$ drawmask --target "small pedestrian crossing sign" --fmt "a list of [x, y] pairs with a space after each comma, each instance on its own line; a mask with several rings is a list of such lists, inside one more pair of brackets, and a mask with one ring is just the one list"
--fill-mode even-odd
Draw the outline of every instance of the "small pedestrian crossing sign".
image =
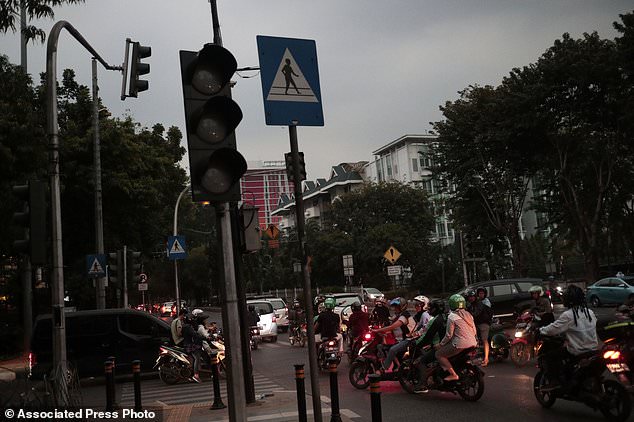
[[86, 260], [87, 266], [86, 264], [87, 272], [88, 276], [96, 278], [105, 276], [106, 272], [105, 267], [106, 269], [105, 260], [106, 262], [105, 254], [96, 254], [94, 255], [87, 255]]
[[167, 252], [168, 258], [172, 260], [185, 259], [187, 255], [185, 248], [186, 247], [185, 242], [185, 236], [169, 236], [167, 244]]
[[281, 101], [304, 102], [310, 102], [319, 103], [319, 99], [315, 95], [299, 66], [288, 48], [286, 48], [280, 63], [266, 101]]

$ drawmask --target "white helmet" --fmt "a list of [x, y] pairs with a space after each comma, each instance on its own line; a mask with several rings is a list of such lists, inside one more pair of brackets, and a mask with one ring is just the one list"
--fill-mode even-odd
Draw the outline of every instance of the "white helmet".
[[191, 314], [193, 317], [197, 317], [203, 314], [203, 310], [199, 309], [194, 309], [191, 313]]
[[430, 302], [430, 299], [427, 297], [423, 295], [419, 295], [415, 297], [414, 297], [413, 301], [414, 300], [422, 303], [422, 310], [424, 311], [428, 310], [428, 306]]

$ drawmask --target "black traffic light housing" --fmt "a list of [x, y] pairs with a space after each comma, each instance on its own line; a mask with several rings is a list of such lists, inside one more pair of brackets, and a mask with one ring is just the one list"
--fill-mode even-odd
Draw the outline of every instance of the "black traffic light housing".
[[141, 252], [131, 250], [127, 250], [128, 255], [126, 265], [127, 263], [127, 268], [130, 272], [130, 279], [134, 279], [136, 275], [140, 273], [141, 267], [141, 263], [139, 259], [141, 255]]
[[123, 255], [121, 250], [117, 250], [116, 252], [110, 253], [108, 255], [108, 261], [109, 259], [108, 268], [108, 273], [109, 279], [111, 283], [116, 283], [121, 280], [123, 280]]
[[[286, 168], [288, 180], [294, 182], [294, 165], [292, 157], [292, 153], [285, 153], [285, 158]], [[299, 166], [300, 182], [307, 179], [307, 175], [305, 165], [304, 152], [298, 152], [299, 158]]]
[[138, 42], [132, 42], [132, 47], [131, 67], [129, 83], [129, 97], [137, 97], [139, 92], [148, 90], [149, 84], [147, 80], [143, 80], [138, 77], [148, 74], [150, 71], [150, 64], [141, 62], [141, 60], [151, 56], [151, 47], [147, 46], [143, 46]]
[[220, 45], [206, 44], [200, 52], [180, 51], [180, 57], [190, 168], [193, 201], [198, 202], [207, 201], [217, 203], [241, 200], [239, 181], [248, 168], [245, 159], [236, 149], [235, 129], [243, 118], [242, 110], [231, 98], [230, 80], [237, 68], [237, 63], [233, 55]]
[[30, 260], [33, 265], [46, 265], [47, 240], [46, 231], [46, 208], [47, 186], [45, 182], [32, 180], [25, 185], [12, 186], [12, 190], [15, 196], [23, 202], [22, 211], [13, 214], [13, 221], [25, 229], [25, 238], [23, 239], [14, 241], [13, 245], [16, 251], [30, 256]]

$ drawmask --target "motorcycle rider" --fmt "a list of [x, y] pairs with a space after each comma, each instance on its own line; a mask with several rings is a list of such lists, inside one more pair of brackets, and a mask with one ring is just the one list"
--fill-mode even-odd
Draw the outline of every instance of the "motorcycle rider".
[[433, 346], [439, 343], [446, 331], [446, 321], [444, 300], [433, 300], [429, 305], [429, 313], [431, 317], [427, 325], [427, 328], [423, 335], [416, 340], [416, 347], [424, 347], [428, 345], [433, 347], [423, 354], [419, 362], [416, 363], [419, 375], [419, 383], [414, 390], [416, 392], [428, 392], [426, 384], [427, 379], [426, 366], [435, 360], [435, 351]]
[[339, 345], [339, 353], [343, 352], [343, 348], [342, 335], [339, 333], [341, 321], [339, 315], [335, 314], [333, 311], [336, 305], [336, 300], [331, 297], [327, 297], [323, 303], [324, 309], [319, 314], [314, 324], [314, 330], [315, 334], [320, 336], [319, 341], [316, 340], [317, 348], [323, 339], [336, 338]]
[[351, 306], [352, 312], [348, 320], [348, 324], [350, 331], [350, 346], [352, 346], [354, 340], [368, 330], [369, 326], [369, 317], [368, 313], [363, 311], [360, 302], [354, 302]]
[[175, 318], [172, 322], [170, 327], [171, 331], [172, 338], [176, 346], [182, 346], [183, 340], [184, 340], [182, 332], [183, 330], [183, 322], [185, 319], [188, 312], [186, 308], [181, 308], [179, 314], [178, 318]]
[[564, 334], [566, 339], [565, 346], [556, 352], [549, 354], [546, 367], [546, 371], [550, 374], [549, 385], [543, 387], [542, 391], [559, 389], [562, 384], [562, 373], [560, 369], [562, 362], [566, 363], [563, 369], [563, 374], [566, 375], [579, 356], [592, 352], [596, 352], [599, 348], [599, 344], [596, 329], [596, 317], [593, 311], [587, 308], [585, 295], [582, 289], [574, 285], [570, 285], [564, 293], [563, 298], [564, 304], [568, 309], [561, 314], [557, 320], [546, 326], [539, 329], [540, 334], [551, 336], [560, 334]]
[[464, 350], [477, 346], [477, 330], [472, 316], [466, 309], [466, 302], [464, 297], [459, 294], [454, 294], [448, 300], [449, 306], [451, 311], [447, 319], [446, 332], [444, 337], [435, 347], [436, 351], [435, 355], [440, 365], [445, 371], [450, 372], [448, 376], [443, 379], [446, 381], [457, 381], [459, 377], [453, 368], [449, 360], [450, 357], [457, 355]]
[[544, 324], [549, 324], [555, 320], [554, 315], [552, 311], [552, 306], [550, 301], [547, 297], [543, 295], [543, 288], [538, 285], [534, 285], [529, 288], [529, 293], [531, 294], [531, 298], [535, 303], [532, 309], [532, 311], [534, 314], [539, 316]]
[[398, 330], [401, 332], [401, 338], [400, 342], [390, 348], [382, 366], [383, 371], [387, 371], [390, 367], [397, 354], [406, 350], [409, 342], [408, 335], [412, 332], [416, 325], [415, 321], [407, 309], [407, 302], [403, 297], [398, 297], [390, 301], [390, 308], [394, 311], [395, 317], [394, 321], [390, 326], [372, 330], [374, 333], [395, 332]]
[[423, 334], [426, 329], [431, 316], [428, 311], [428, 307], [430, 302], [429, 298], [423, 295], [418, 295], [413, 300], [416, 311], [417, 311], [413, 318], [416, 323], [416, 325], [411, 335], [413, 337], [417, 337]]
[[183, 327], [183, 334], [185, 351], [193, 357], [193, 367], [194, 375], [191, 379], [199, 384], [201, 382], [199, 374], [200, 373], [202, 344], [204, 337], [197, 333], [198, 324], [197, 319], [190, 315], [185, 320]]
[[374, 303], [374, 308], [372, 312], [371, 318], [371, 322], [382, 327], [388, 325], [389, 325], [390, 313], [389, 309], [385, 306], [385, 302], [383, 298], [377, 298]]
[[207, 356], [205, 357], [211, 357], [211, 348], [208, 342], [210, 335], [209, 331], [205, 325], [205, 322], [208, 317], [201, 309], [194, 309], [191, 316], [195, 318], [195, 324], [198, 325], [196, 330], [198, 334], [204, 338], [202, 342], [202, 349], [206, 352]]
[[260, 317], [258, 313], [256, 310], [254, 305], [249, 305], [248, 307], [247, 322], [250, 328], [258, 325], [259, 320], [260, 322]]
[[297, 336], [299, 331], [301, 327], [301, 324], [305, 322], [305, 313], [303, 310], [299, 301], [295, 300], [293, 303], [293, 306], [291, 310], [289, 310], [288, 316], [289, 324], [290, 336]]

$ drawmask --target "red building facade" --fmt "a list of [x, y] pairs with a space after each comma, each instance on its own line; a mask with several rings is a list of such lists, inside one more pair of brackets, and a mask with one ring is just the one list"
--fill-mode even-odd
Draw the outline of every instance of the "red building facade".
[[242, 201], [250, 205], [257, 207], [259, 211], [259, 226], [264, 229], [271, 224], [278, 225], [281, 217], [277, 216], [271, 216], [271, 212], [276, 209], [281, 195], [284, 194], [290, 195], [293, 191], [293, 183], [288, 181], [284, 161], [249, 161], [247, 171], [240, 181], [241, 185]]

